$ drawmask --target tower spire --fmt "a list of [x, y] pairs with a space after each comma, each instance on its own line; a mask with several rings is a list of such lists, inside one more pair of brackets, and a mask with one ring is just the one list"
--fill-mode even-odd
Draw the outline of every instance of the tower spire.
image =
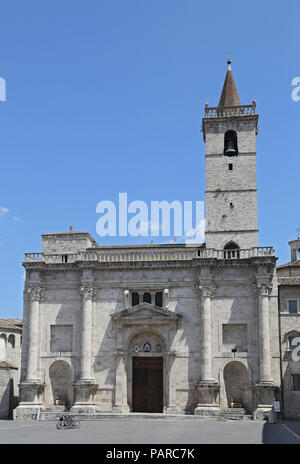
[[239, 97], [234, 80], [231, 68], [231, 59], [229, 58], [227, 62], [228, 65], [227, 72], [225, 79], [221, 96], [218, 107], [238, 106], [241, 105]]

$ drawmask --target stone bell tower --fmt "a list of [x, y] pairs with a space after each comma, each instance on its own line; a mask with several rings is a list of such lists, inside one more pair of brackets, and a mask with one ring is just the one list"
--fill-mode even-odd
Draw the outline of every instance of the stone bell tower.
[[231, 61], [228, 59], [228, 68], [221, 96], [218, 107], [210, 107], [206, 103], [205, 110], [205, 116], [202, 121], [203, 136], [206, 147], [206, 248], [213, 248], [218, 250], [227, 249], [247, 249], [258, 246], [257, 208], [256, 169], [256, 141], [258, 117], [255, 113], [256, 104], [254, 100], [251, 105], [241, 105], [231, 69]]

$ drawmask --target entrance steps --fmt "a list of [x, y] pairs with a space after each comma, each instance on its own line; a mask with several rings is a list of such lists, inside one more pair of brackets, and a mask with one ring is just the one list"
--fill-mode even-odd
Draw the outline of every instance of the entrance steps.
[[252, 420], [252, 415], [246, 414], [246, 413], [245, 409], [241, 408], [228, 408], [224, 410], [221, 410], [219, 415], [219, 419], [232, 420]]
[[70, 412], [53, 410], [53, 408], [45, 408], [40, 410], [39, 420], [50, 420], [57, 421], [61, 416], [70, 414], [75, 416], [79, 421], [118, 420], [164, 420], [171, 421], [182, 420], [186, 421], [213, 420], [252, 420], [252, 415], [246, 415], [244, 410], [233, 411], [231, 410], [220, 411], [220, 415], [210, 416], [204, 416], [184, 414], [174, 414], [152, 413], [133, 413], [125, 414], [106, 412], [91, 414], [79, 413], [73, 414]]

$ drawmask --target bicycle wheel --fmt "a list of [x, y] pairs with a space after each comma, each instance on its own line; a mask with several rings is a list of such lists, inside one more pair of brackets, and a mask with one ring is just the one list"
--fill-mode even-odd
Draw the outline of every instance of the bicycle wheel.
[[75, 420], [74, 423], [76, 428], [79, 429], [81, 427], [81, 423], [77, 420]]
[[62, 429], [63, 428], [63, 424], [62, 421], [60, 421], [56, 424], [56, 428], [58, 429]]

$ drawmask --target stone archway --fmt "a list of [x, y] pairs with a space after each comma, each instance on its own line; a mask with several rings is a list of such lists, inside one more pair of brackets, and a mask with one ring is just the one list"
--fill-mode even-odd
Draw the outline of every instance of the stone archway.
[[250, 409], [249, 398], [249, 392], [248, 371], [246, 366], [242, 363], [238, 361], [232, 361], [227, 364], [224, 369], [224, 376], [225, 390], [227, 402], [228, 407], [240, 406], [248, 410]]
[[53, 401], [53, 405], [67, 405], [71, 406], [73, 403], [73, 395], [72, 376], [72, 372], [71, 368], [67, 362], [58, 360], [54, 362], [49, 369], [49, 374], [52, 393]]

